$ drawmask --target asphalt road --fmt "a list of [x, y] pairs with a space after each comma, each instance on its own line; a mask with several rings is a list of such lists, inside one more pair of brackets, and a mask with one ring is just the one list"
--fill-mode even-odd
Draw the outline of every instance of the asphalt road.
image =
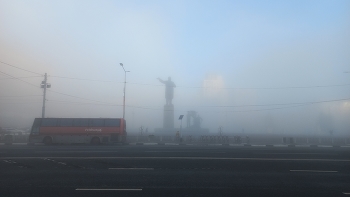
[[18, 145], [8, 146], [0, 145], [0, 196], [350, 196], [350, 148], [310, 148], [282, 147], [238, 147], [216, 146], [130, 146], [34, 146]]

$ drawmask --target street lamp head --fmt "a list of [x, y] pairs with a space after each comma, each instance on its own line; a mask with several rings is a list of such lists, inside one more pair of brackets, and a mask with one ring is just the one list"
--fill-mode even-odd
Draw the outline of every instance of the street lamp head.
[[123, 63], [120, 63], [120, 66], [123, 66]]

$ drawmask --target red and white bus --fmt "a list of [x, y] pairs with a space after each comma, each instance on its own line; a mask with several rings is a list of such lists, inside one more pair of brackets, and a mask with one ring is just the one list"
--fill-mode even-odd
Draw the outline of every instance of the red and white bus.
[[35, 118], [30, 134], [28, 141], [29, 144], [42, 143], [48, 145], [56, 143], [61, 144], [84, 143], [88, 143], [96, 145], [102, 143], [122, 143], [126, 141], [126, 123], [124, 119], [120, 118]]

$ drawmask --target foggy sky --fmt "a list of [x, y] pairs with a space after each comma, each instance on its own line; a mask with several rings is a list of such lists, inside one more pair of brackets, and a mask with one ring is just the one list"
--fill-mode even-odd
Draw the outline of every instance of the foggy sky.
[[[156, 78], [168, 79], [169, 75], [176, 84], [174, 101], [176, 118], [190, 110], [196, 110], [203, 119], [202, 127], [208, 128], [215, 134], [221, 125], [227, 133], [253, 132], [258, 133], [295, 133], [328, 134], [329, 130], [334, 130], [334, 134], [350, 134], [350, 72], [350, 25], [350, 1], [345, 1], [155, 1], [32, 1], [0, 0], [0, 61], [34, 72], [28, 72], [0, 63], [0, 126], [30, 127], [34, 118], [41, 116], [42, 92], [39, 86], [44, 77], [34, 73], [49, 74], [48, 81], [53, 86], [47, 94], [46, 117], [122, 117], [124, 71], [118, 64], [123, 63], [127, 72], [126, 106], [126, 120], [131, 131], [137, 130], [141, 126], [148, 127], [149, 131], [162, 126], [162, 108], [165, 103], [164, 87]], [[8, 75], [29, 78], [11, 79]], [[176, 119], [174, 124], [179, 127], [180, 122]]]

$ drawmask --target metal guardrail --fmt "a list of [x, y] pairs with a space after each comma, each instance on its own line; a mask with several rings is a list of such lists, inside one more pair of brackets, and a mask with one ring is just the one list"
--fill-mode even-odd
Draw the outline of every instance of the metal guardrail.
[[296, 145], [350, 145], [350, 137], [346, 138], [338, 137], [280, 137], [258, 137], [252, 138], [248, 136], [238, 136], [240, 135], [232, 136], [213, 135], [191, 136], [192, 135], [184, 136], [157, 136], [153, 135], [145, 136], [136, 136], [128, 136], [127, 141], [131, 143], [136, 142], [145, 143], [149, 142], [160, 143], [178, 143], [176, 142], [185, 143], [195, 144], [205, 143], [209, 143], [240, 144], [255, 144], [259, 145], [268, 144], [282, 144], [289, 145], [287, 144]]
[[138, 135], [140, 136], [127, 136], [127, 141], [131, 143], [136, 142], [141, 142], [145, 143], [150, 142], [158, 143], [156, 142], [166, 143], [164, 142], [170, 143], [174, 142], [191, 143], [233, 143], [235, 144], [250, 143], [250, 138], [248, 137], [234, 136], [207, 135], [199, 136], [186, 135], [188, 136], [153, 136], [155, 135], [144, 136]]
[[12, 134], [3, 134], [1, 135], [0, 136], [0, 142], [4, 143], [9, 145], [13, 143], [26, 143], [28, 140], [29, 134], [14, 135]]
[[[190, 135], [176, 136], [170, 136], [144, 135], [127, 135], [127, 142], [132, 143], [176, 143], [199, 144], [207, 143], [214, 144], [254, 144], [258, 145], [271, 144], [298, 145], [350, 145], [350, 137], [263, 137], [253, 137], [236, 135], [232, 136], [224, 135], [210, 135], [194, 136]], [[0, 136], [0, 142], [9, 144], [14, 143], [26, 143], [28, 140], [29, 134], [16, 135], [8, 134], [4, 134]]]

